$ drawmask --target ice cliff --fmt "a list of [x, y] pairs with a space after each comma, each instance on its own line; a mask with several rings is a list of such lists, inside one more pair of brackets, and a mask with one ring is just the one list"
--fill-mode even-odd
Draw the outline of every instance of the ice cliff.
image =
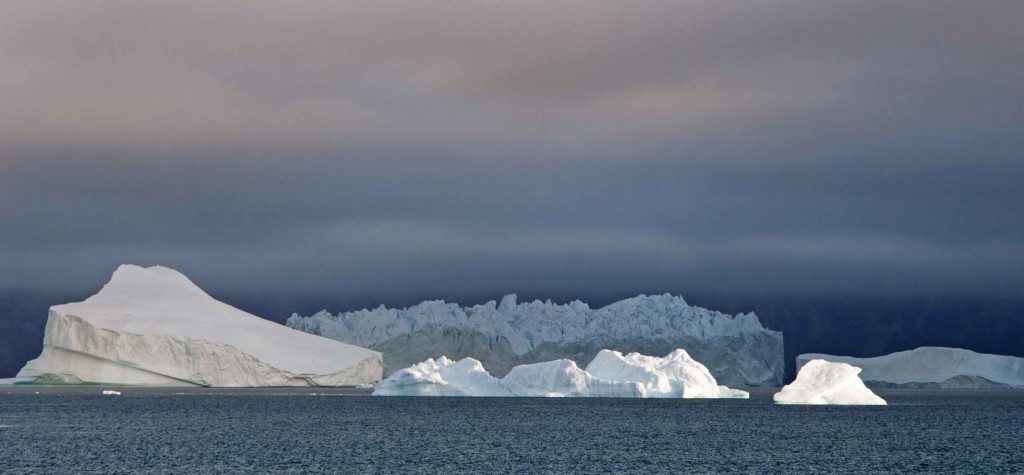
[[773, 396], [775, 402], [781, 404], [806, 404], [821, 405], [825, 404], [844, 405], [886, 405], [885, 401], [873, 393], [858, 376], [862, 369], [843, 363], [837, 363], [816, 359], [808, 362], [800, 369], [795, 380]]
[[384, 355], [385, 375], [424, 360], [444, 355], [457, 359], [469, 357], [479, 360], [496, 376], [503, 376], [517, 365], [567, 358], [579, 364], [592, 360], [603, 348], [648, 354], [665, 354], [679, 347], [686, 347], [694, 357], [703, 362], [718, 381], [733, 386], [777, 386], [782, 384], [784, 362], [782, 333], [764, 328], [753, 313], [729, 315], [686, 304], [683, 298], [671, 295], [639, 296], [594, 309], [579, 300], [563, 305], [537, 301], [518, 303], [515, 294], [505, 296], [501, 301], [466, 307], [442, 301], [429, 301], [404, 309], [375, 308], [333, 315], [325, 311], [306, 317], [294, 315], [285, 324], [306, 332], [381, 351]]
[[378, 352], [297, 331], [255, 316], [213, 299], [182, 274], [169, 268], [123, 265], [118, 268], [109, 282], [96, 294], [81, 302], [50, 307], [44, 335], [44, 350], [38, 358], [27, 363], [18, 375], [18, 379], [46, 383], [98, 383], [126, 385], [211, 386], [247, 387], [264, 386], [341, 386], [376, 383], [382, 376], [382, 358]]
[[961, 388], [992, 388], [1001, 387], [1024, 388], [1024, 358], [1010, 356], [983, 354], [963, 349], [939, 347], [922, 347], [871, 358], [861, 358], [816, 354], [802, 354], [797, 357], [797, 368], [814, 359], [848, 363], [863, 369], [860, 377], [870, 385], [883, 386]]
[[573, 361], [565, 359], [515, 366], [505, 377], [498, 379], [489, 374], [478, 360], [468, 357], [456, 362], [443, 356], [437, 359], [431, 359], [397, 371], [383, 381], [375, 388], [374, 395], [383, 396], [566, 397], [638, 397], [661, 398], [748, 398], [747, 392], [719, 386], [706, 367], [691, 358], [681, 348], [662, 358], [635, 354], [624, 355], [616, 351], [602, 350], [584, 371]]

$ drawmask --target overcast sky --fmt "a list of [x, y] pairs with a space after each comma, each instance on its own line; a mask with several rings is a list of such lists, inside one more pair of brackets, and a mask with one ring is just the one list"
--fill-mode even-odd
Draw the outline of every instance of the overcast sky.
[[205, 286], [233, 292], [450, 293], [518, 291], [540, 295], [631, 291], [796, 292], [1018, 295], [1024, 282], [1024, 1], [791, 2], [533, 1], [245, 2], [0, 1], [0, 290], [96, 289], [120, 262], [174, 266]]

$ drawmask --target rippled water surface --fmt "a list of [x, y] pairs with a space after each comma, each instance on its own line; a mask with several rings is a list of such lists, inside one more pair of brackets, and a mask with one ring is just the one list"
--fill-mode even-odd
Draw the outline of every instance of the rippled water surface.
[[751, 400], [515, 399], [425, 398], [375, 398], [344, 391], [249, 390], [245, 391], [199, 390], [182, 392], [125, 388], [122, 396], [102, 396], [101, 388], [0, 390], [0, 473], [88, 473], [359, 472], [490, 473], [596, 472], [669, 473], [692, 472], [929, 472], [1024, 473], [1024, 395], [1020, 392], [879, 391], [891, 404], [885, 407], [773, 406], [769, 393], [755, 393]]

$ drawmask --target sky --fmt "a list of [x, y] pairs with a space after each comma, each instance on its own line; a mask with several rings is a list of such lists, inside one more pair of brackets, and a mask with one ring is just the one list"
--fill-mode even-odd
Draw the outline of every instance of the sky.
[[0, 292], [97, 289], [120, 262], [178, 268], [205, 287], [240, 293], [417, 293], [518, 292], [565, 295], [642, 291], [1020, 296], [1024, 281], [1024, 1], [803, 2], [491, 1], [110, 2], [0, 1]]

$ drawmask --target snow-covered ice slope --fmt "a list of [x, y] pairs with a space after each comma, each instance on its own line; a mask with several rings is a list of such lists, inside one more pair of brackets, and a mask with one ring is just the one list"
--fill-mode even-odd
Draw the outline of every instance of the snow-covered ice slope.
[[885, 401], [873, 393], [858, 376], [862, 369], [846, 364], [816, 359], [808, 362], [800, 369], [795, 380], [773, 396], [775, 402], [781, 404], [810, 404], [819, 405], [824, 404], [847, 405], [886, 405]]
[[472, 358], [453, 361], [443, 356], [436, 360], [430, 359], [394, 373], [379, 384], [373, 394], [380, 396], [476, 396], [521, 397], [645, 397], [668, 398], [747, 398], [747, 392], [720, 387], [704, 366], [693, 360], [682, 350], [677, 350], [663, 358], [632, 354], [624, 356], [616, 351], [602, 350], [586, 370], [578, 367], [575, 362], [565, 359], [515, 366], [502, 380], [492, 377], [480, 362]]
[[696, 358], [706, 364], [711, 373], [723, 384], [738, 386], [777, 386], [782, 384], [784, 362], [782, 333], [764, 328], [753, 313], [729, 315], [686, 304], [683, 298], [671, 295], [637, 296], [595, 310], [579, 300], [562, 305], [538, 301], [522, 303], [512, 293], [500, 301], [467, 307], [441, 301], [429, 301], [404, 309], [377, 308], [333, 315], [324, 311], [308, 317], [293, 315], [285, 324], [302, 331], [381, 351], [384, 355], [385, 375], [423, 360], [444, 355], [454, 358], [471, 357], [480, 360], [494, 375], [505, 375], [516, 365], [568, 358], [580, 364], [590, 361], [603, 348], [648, 354], [664, 354], [683, 346]]
[[17, 376], [45, 382], [55, 381], [135, 385], [208, 386], [248, 387], [261, 386], [338, 386], [376, 383], [382, 377], [382, 357], [378, 352], [297, 331], [255, 316], [213, 299], [183, 275], [169, 268], [121, 265], [101, 291], [82, 302], [51, 306], [44, 336], [44, 349], [40, 357], [27, 363]]
[[939, 347], [921, 347], [913, 350], [903, 351], [877, 357], [861, 358], [816, 354], [802, 354], [797, 357], [797, 368], [814, 359], [848, 363], [862, 368], [861, 378], [868, 383], [884, 383], [903, 386], [932, 385], [943, 387], [970, 387], [1005, 386], [1024, 389], [1024, 358], [978, 353], [963, 349]]

